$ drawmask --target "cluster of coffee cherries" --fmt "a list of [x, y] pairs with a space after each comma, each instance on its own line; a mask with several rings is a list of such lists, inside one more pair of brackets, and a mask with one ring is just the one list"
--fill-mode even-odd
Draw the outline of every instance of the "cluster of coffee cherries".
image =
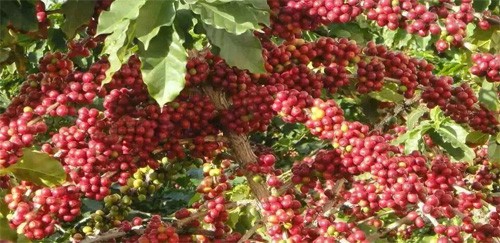
[[64, 186], [52, 188], [44, 188], [22, 181], [21, 185], [11, 188], [10, 193], [5, 196], [4, 201], [12, 213], [7, 216], [9, 220], [9, 225], [13, 230], [22, 225], [24, 226], [20, 230], [28, 239], [35, 240], [40, 240], [54, 233], [56, 224], [73, 221], [80, 213], [81, 202], [80, 199], [80, 193], [77, 187], [73, 186]]
[[168, 242], [175, 243], [180, 242], [184, 242], [186, 241], [181, 241], [181, 237], [176, 233], [176, 229], [168, 224], [162, 221], [161, 216], [157, 215], [153, 215], [147, 225], [143, 234], [139, 236], [135, 235], [123, 238], [122, 242], [130, 243], [135, 242], [139, 243], [162, 242]]
[[500, 55], [495, 55], [487, 53], [477, 53], [471, 56], [474, 63], [472, 67], [470, 68], [470, 72], [475, 75], [481, 77], [485, 77], [490, 82], [500, 82]]

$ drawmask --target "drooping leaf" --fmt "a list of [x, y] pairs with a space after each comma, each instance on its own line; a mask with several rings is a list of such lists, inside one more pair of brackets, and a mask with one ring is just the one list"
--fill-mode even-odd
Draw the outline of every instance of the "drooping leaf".
[[253, 73], [265, 73], [264, 60], [261, 52], [262, 48], [258, 39], [249, 31], [246, 32], [240, 35], [236, 35], [223, 30], [217, 29], [209, 25], [204, 25], [208, 37], [212, 44], [220, 48], [220, 56], [225, 59], [228, 64], [232, 66], [235, 66], [241, 69], [247, 69]]
[[129, 26], [130, 21], [128, 20], [122, 22], [118, 25], [113, 28], [117, 29], [110, 35], [106, 39], [104, 47], [102, 52], [105, 54], [109, 54], [108, 60], [110, 64], [110, 68], [106, 72], [106, 79], [102, 81], [102, 84], [106, 84], [110, 81], [112, 76], [116, 71], [120, 69], [122, 62], [128, 57], [126, 49], [127, 33]]
[[495, 141], [495, 139], [490, 139], [490, 141], [488, 145], [488, 156], [490, 161], [494, 163], [500, 163], [500, 144]]
[[218, 29], [225, 29], [227, 32], [237, 34], [237, 35], [242, 34], [250, 30], [260, 29], [259, 23], [269, 25], [269, 12], [257, 9], [256, 9], [249, 5], [243, 4], [237, 1], [236, 2], [218, 3], [199, 2], [199, 3], [193, 6], [192, 10], [201, 16], [201, 21]]
[[500, 108], [500, 101], [496, 91], [495, 92], [493, 83], [489, 82], [485, 80], [484, 82], [483, 80], [482, 86], [479, 92], [478, 99], [481, 103], [485, 105], [489, 110], [494, 111], [498, 111]]
[[460, 139], [455, 135], [448, 130], [442, 127], [438, 127], [435, 131], [438, 136], [438, 139], [433, 138], [433, 141], [440, 146], [451, 156], [457, 161], [462, 161], [471, 162], [475, 158], [475, 154], [473, 150], [465, 144], [465, 139], [463, 140]]
[[57, 160], [49, 156], [48, 154], [27, 149], [23, 149], [23, 155], [21, 159], [15, 164], [8, 167], [8, 171], [14, 175], [17, 179], [22, 180], [28, 181], [38, 185], [51, 187], [59, 185], [66, 181], [66, 173], [63, 168], [62, 164]]
[[144, 81], [148, 87], [149, 93], [158, 103], [161, 106], [175, 99], [180, 92], [184, 88], [185, 80], [185, 73], [187, 56], [186, 52], [178, 35], [171, 27], [163, 26], [157, 36], [151, 40], [149, 48], [145, 50], [142, 48], [139, 54], [143, 65], [142, 69]]
[[24, 0], [20, 0], [16, 1], [1, 1], [0, 10], [0, 25], [4, 26], [11, 23], [13, 27], [19, 30], [30, 31], [36, 30], [38, 27], [38, 23], [36, 17], [35, 10], [34, 1]]
[[167, 26], [172, 24], [176, 15], [177, 1], [171, 0], [155, 1], [157, 0], [149, 0], [140, 8], [139, 14], [136, 20], [136, 27], [135, 36], [143, 43], [145, 48], [147, 49], [152, 38], [157, 35], [159, 31], [161, 26]]
[[406, 125], [408, 130], [410, 130], [414, 128], [418, 123], [419, 119], [427, 112], [428, 112], [428, 108], [421, 106], [411, 112], [407, 117], [406, 120]]
[[110, 33], [123, 29], [123, 23], [126, 22], [130, 23], [130, 21], [124, 21], [127, 20], [133, 20], [138, 17], [140, 8], [145, 4], [146, 0], [136, 0], [132, 1], [126, 0], [115, 0], [111, 5], [109, 11], [105, 11], [100, 14], [97, 30], [97, 35], [103, 34]]
[[88, 23], [89, 19], [93, 15], [94, 11], [95, 1], [91, 0], [67, 0], [61, 7], [61, 12], [65, 15], [65, 19], [62, 23], [61, 28], [64, 33], [68, 39], [72, 39], [76, 33], [76, 30], [80, 27]]
[[397, 92], [398, 86], [394, 84], [389, 83], [385, 85], [384, 85], [380, 91], [376, 92], [370, 92], [369, 96], [383, 102], [394, 102], [398, 103], [404, 101], [404, 96], [398, 93]]
[[488, 140], [490, 136], [489, 134], [486, 134], [479, 131], [474, 131], [470, 133], [469, 133], [466, 138], [466, 143], [470, 145], [481, 145], [485, 144]]

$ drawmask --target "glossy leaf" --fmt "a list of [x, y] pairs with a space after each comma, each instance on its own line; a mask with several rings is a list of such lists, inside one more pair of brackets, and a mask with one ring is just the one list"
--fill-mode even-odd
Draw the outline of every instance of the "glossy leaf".
[[141, 60], [143, 65], [142, 69], [144, 81], [148, 87], [149, 93], [157, 102], [161, 106], [168, 102], [174, 100], [183, 88], [185, 84], [185, 74], [187, 57], [186, 52], [178, 35], [173, 29], [172, 27], [162, 27], [156, 37], [151, 40], [149, 48], [146, 50], [142, 49], [139, 54]]
[[393, 84], [388, 84], [384, 85], [381, 91], [375, 92], [370, 92], [369, 96], [383, 102], [394, 102], [399, 103], [404, 101], [404, 96], [400, 94], [396, 91], [398, 88], [398, 86]]
[[95, 1], [83, 0], [67, 0], [61, 7], [61, 11], [65, 16], [65, 21], [62, 22], [61, 28], [65, 35], [70, 39], [74, 37], [78, 28], [88, 23], [89, 20], [92, 16], [94, 12]]
[[266, 0], [205, 0], [205, 2], [212, 3], [218, 3], [237, 2], [241, 2], [241, 3], [250, 5], [257, 9], [264, 10], [270, 10]]
[[500, 108], [500, 100], [493, 84], [493, 83], [489, 82], [485, 80], [484, 82], [483, 80], [482, 86], [479, 92], [478, 99], [485, 107], [492, 111], [498, 111]]
[[466, 143], [468, 144], [477, 146], [478, 145], [484, 145], [488, 140], [490, 136], [489, 134], [486, 134], [479, 131], [474, 131], [470, 133], [469, 133], [466, 138]]
[[11, 23], [13, 27], [19, 30], [29, 31], [38, 30], [38, 23], [36, 17], [35, 10], [34, 1], [23, 0], [13, 1], [12, 0], [6, 1], [2, 0], [0, 4], [0, 25], [3, 26]]
[[109, 11], [105, 11], [100, 14], [97, 30], [97, 35], [109, 33], [123, 29], [122, 26], [123, 22], [129, 22], [123, 20], [133, 20], [138, 17], [140, 8], [145, 4], [146, 0], [136, 0], [132, 1], [126, 0], [115, 0], [111, 5]]
[[103, 54], [109, 54], [108, 60], [110, 64], [110, 68], [106, 72], [106, 79], [102, 81], [103, 85], [111, 81], [111, 77], [116, 71], [120, 69], [121, 65], [128, 56], [126, 50], [127, 33], [129, 26], [130, 21], [127, 20], [120, 23], [119, 25], [115, 26], [116, 30], [110, 35], [106, 39], [105, 45], [103, 49]]
[[488, 145], [488, 157], [492, 163], [500, 163], [500, 144], [492, 139], [490, 139], [490, 141]]
[[157, 1], [155, 0], [149, 0], [140, 8], [139, 14], [136, 20], [136, 27], [135, 36], [143, 43], [145, 48], [147, 49], [152, 38], [157, 35], [159, 31], [161, 26], [167, 26], [172, 24], [176, 15], [177, 2], [172, 0]]
[[440, 139], [436, 140], [432, 139], [457, 161], [462, 161], [471, 162], [475, 158], [475, 154], [473, 150], [465, 144], [465, 140], [463, 140], [452, 133], [447, 129], [441, 127], [435, 130], [438, 135]]
[[475, 0], [471, 2], [474, 9], [475, 10], [479, 12], [481, 12], [487, 9], [489, 9], [488, 8], [492, 2], [491, 0]]
[[235, 66], [241, 69], [247, 69], [253, 73], [265, 73], [264, 62], [260, 41], [250, 32], [248, 31], [240, 35], [236, 35], [223, 30], [218, 29], [208, 25], [204, 25], [208, 37], [212, 44], [220, 48], [220, 56], [225, 59], [228, 64], [232, 66]]
[[256, 9], [249, 5], [243, 4], [240, 2], [229, 2], [221, 4], [200, 2], [193, 7], [193, 11], [201, 16], [201, 21], [218, 29], [225, 29], [227, 32], [237, 34], [237, 35], [245, 33], [246, 31], [260, 29], [259, 23], [269, 25], [269, 12]]
[[14, 175], [17, 179], [22, 180], [29, 181], [41, 186], [46, 186], [51, 187], [55, 186], [60, 185], [66, 180], [66, 173], [63, 168], [62, 164], [57, 160], [49, 156], [48, 154], [27, 149], [23, 149], [23, 155], [21, 159], [15, 164], [7, 168], [8, 171]]
[[407, 129], [410, 130], [417, 126], [419, 120], [423, 115], [429, 111], [427, 107], [420, 106], [412, 111], [407, 117], [406, 120]]

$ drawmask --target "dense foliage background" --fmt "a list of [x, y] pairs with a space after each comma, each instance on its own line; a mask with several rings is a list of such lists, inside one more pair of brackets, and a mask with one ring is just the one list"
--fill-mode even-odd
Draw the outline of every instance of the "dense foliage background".
[[498, 0], [453, 1], [381, 0], [133, 0], [14, 0], [0, 2], [0, 197], [0, 240], [23, 242], [337, 242], [498, 242], [500, 238], [500, 141], [499, 125], [500, 99], [500, 9]]

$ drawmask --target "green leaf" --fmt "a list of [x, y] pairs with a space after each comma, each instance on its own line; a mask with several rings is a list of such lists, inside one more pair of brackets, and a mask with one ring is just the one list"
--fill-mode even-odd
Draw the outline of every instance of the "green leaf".
[[0, 25], [4, 26], [11, 23], [13, 27], [19, 30], [30, 31], [37, 30], [38, 26], [38, 22], [36, 18], [35, 10], [34, 1], [25, 0], [9, 1], [4, 1], [2, 0], [0, 10]]
[[[269, 11], [270, 9], [268, 5], [266, 0], [205, 0], [205, 2], [212, 3], [222, 3], [235, 2], [239, 2], [250, 5], [257, 9]], [[197, 0], [196, 0], [192, 2], [197, 2]]]
[[9, 222], [7, 218], [0, 218], [0, 239], [2, 240], [16, 242], [17, 238], [17, 235], [16, 231], [11, 229], [9, 225]]
[[82, 211], [86, 211], [84, 212], [91, 211], [91, 212], [102, 209], [104, 205], [103, 202], [86, 198], [83, 198], [82, 201]]
[[500, 163], [500, 144], [494, 141], [494, 139], [490, 139], [490, 141], [488, 145], [488, 156], [490, 161], [494, 163]]
[[404, 149], [405, 154], [408, 154], [414, 151], [419, 151], [420, 149], [423, 145], [423, 140], [422, 138], [425, 133], [432, 128], [432, 126], [429, 121], [423, 121], [417, 126], [411, 130], [407, 131], [405, 134], [401, 135], [390, 143], [393, 145], [398, 145], [404, 143], [405, 146]]
[[169, 0], [158, 1], [154, 0], [148, 0], [141, 8], [138, 16], [136, 20], [136, 30], [135, 35], [144, 45], [145, 49], [147, 49], [152, 38], [157, 35], [159, 31], [161, 26], [168, 26], [172, 24], [174, 20], [176, 15], [177, 1]]
[[235, 202], [250, 198], [250, 195], [251, 193], [249, 185], [244, 183], [245, 184], [240, 184], [236, 186], [228, 193], [231, 201]]
[[130, 21], [127, 20], [120, 23], [119, 25], [115, 26], [116, 31], [107, 37], [103, 49], [102, 53], [109, 54], [108, 60], [110, 64], [110, 68], [106, 72], [106, 78], [102, 82], [103, 85], [109, 82], [112, 76], [116, 71], [120, 69], [122, 63], [128, 56], [126, 51], [127, 47], [125, 43], [126, 43], [127, 39], [127, 34], [129, 26]]
[[432, 121], [436, 124], [438, 124], [442, 122], [444, 118], [443, 114], [440, 108], [438, 107], [434, 107], [436, 108], [431, 109], [430, 113], [430, 117]]
[[237, 224], [240, 217], [241, 212], [241, 208], [239, 207], [237, 207], [229, 212], [229, 220], [228, 218], [227, 223], [231, 228], [235, 228], [236, 224]]
[[67, 0], [61, 7], [61, 12], [65, 15], [65, 19], [62, 23], [61, 28], [64, 33], [68, 39], [72, 39], [75, 35], [78, 28], [88, 23], [89, 20], [92, 16], [94, 12], [95, 1], [83, 0]]
[[[192, 11], [185, 9], [179, 9], [181, 10], [177, 10], [175, 18], [173, 25], [175, 30], [183, 41], [184, 42], [183, 44], [186, 49], [193, 49], [193, 47], [195, 43], [195, 41], [193, 37], [190, 32], [194, 26], [193, 21], [194, 17]], [[199, 38], [199, 40], [206, 40], [206, 38], [202, 37], [204, 38]]]
[[246, 32], [240, 35], [236, 35], [223, 30], [217, 29], [209, 25], [204, 25], [208, 37], [212, 44], [220, 48], [220, 56], [231, 66], [235, 66], [241, 69], [247, 69], [253, 73], [265, 73], [266, 71], [264, 67], [264, 60], [262, 54], [262, 49], [260, 41], [249, 31]]
[[440, 125], [440, 128], [447, 130], [449, 132], [454, 135], [457, 139], [463, 143], [465, 143], [467, 135], [469, 134], [467, 130], [466, 130], [460, 125], [448, 119]]
[[433, 138], [433, 141], [440, 146], [457, 161], [462, 161], [471, 162], [475, 157], [474, 151], [465, 144], [465, 140], [462, 140], [454, 134], [449, 131], [449, 130], [442, 127], [438, 127], [435, 131], [438, 136], [438, 139]]
[[29, 181], [41, 186], [46, 186], [51, 187], [59, 185], [65, 182], [67, 175], [59, 161], [49, 156], [48, 154], [27, 149], [23, 149], [23, 155], [21, 159], [15, 164], [7, 168], [8, 171], [14, 175], [17, 179], [22, 180]]
[[485, 10], [490, 6], [491, 2], [491, 0], [474, 0], [472, 3], [473, 9], [479, 12], [481, 12]]
[[498, 111], [500, 108], [500, 101], [496, 91], [495, 92], [494, 84], [485, 80], [484, 80], [481, 88], [478, 95], [478, 99], [481, 103], [485, 105], [485, 107], [492, 111]]
[[143, 79], [148, 87], [149, 93], [157, 102], [161, 107], [166, 103], [174, 100], [184, 87], [185, 81], [185, 74], [187, 55], [179, 37], [172, 27], [161, 27], [161, 29], [157, 36], [151, 40], [149, 48], [145, 51], [142, 47], [139, 55], [143, 65], [142, 69]]
[[467, 144], [476, 145], [484, 145], [488, 140], [490, 136], [489, 134], [486, 134], [479, 131], [474, 131], [470, 133], [469, 133], [466, 138], [466, 142]]
[[201, 16], [201, 21], [218, 29], [224, 29], [231, 33], [238, 34], [236, 35], [242, 34], [250, 30], [255, 30], [260, 29], [259, 22], [269, 26], [270, 20], [269, 13], [266, 11], [256, 9], [249, 5], [243, 4], [240, 2], [231, 2], [220, 4], [215, 4], [200, 2], [198, 4], [191, 6], [193, 11]]
[[423, 135], [425, 132], [425, 131], [421, 129], [417, 129], [415, 130], [410, 132], [407, 139], [404, 144], [404, 153], [407, 154], [408, 154], [414, 151], [420, 151], [420, 149], [423, 145]]
[[400, 32], [398, 31], [394, 31], [387, 29], [384, 28], [383, 31], [382, 36], [384, 40], [384, 43], [388, 46], [392, 46], [394, 42], [395, 37], [397, 32]]
[[383, 86], [381, 90], [377, 92], [373, 92], [369, 94], [369, 96], [383, 102], [394, 102], [399, 103], [403, 101], [404, 101], [404, 96], [403, 96], [395, 91], [399, 88], [396, 84], [388, 83]]
[[145, 4], [146, 0], [136, 0], [132, 1], [126, 0], [115, 0], [111, 5], [109, 11], [105, 11], [100, 14], [97, 30], [97, 35], [111, 33], [123, 29], [123, 22], [130, 22], [125, 20], [134, 20], [138, 17], [140, 8]]
[[414, 128], [418, 123], [419, 119], [427, 112], [429, 111], [427, 107], [419, 106], [421, 107], [419, 107], [411, 112], [407, 117], [406, 120], [407, 129], [410, 130]]
[[[476, 27], [476, 25], [471, 23], [469, 23], [468, 25], [467, 23], [466, 30], [466, 36], [472, 36]], [[474, 2], [476, 2], [475, 0]]]
[[48, 30], [48, 39], [47, 43], [50, 48], [52, 51], [57, 50], [62, 50], [66, 48], [68, 46], [64, 37], [65, 35], [61, 29], [52, 28]]

